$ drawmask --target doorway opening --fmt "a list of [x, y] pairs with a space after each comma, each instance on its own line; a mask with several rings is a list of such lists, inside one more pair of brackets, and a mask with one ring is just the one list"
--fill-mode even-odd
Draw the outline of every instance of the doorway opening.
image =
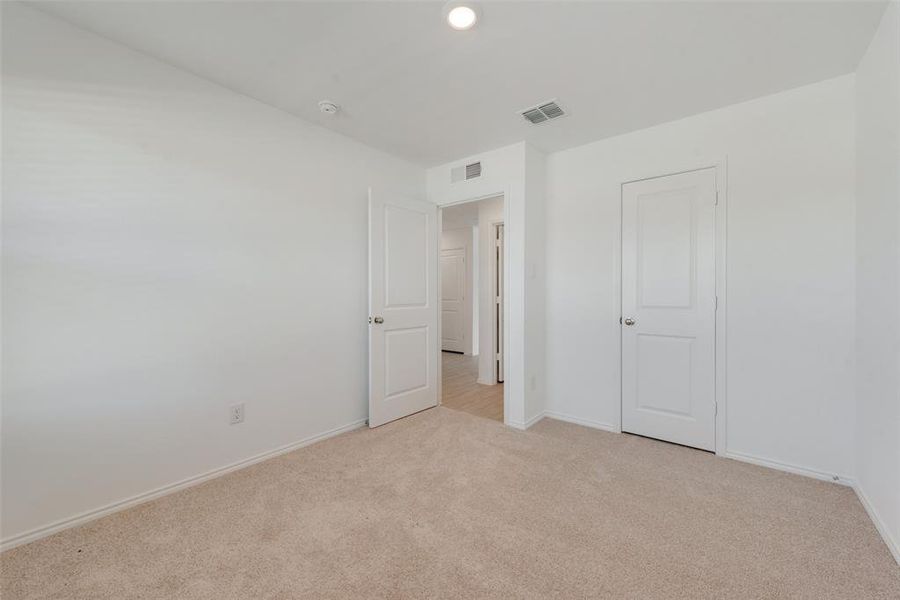
[[441, 208], [440, 266], [439, 270], [441, 350], [441, 402], [445, 407], [494, 420], [504, 422], [504, 333], [505, 327], [504, 300], [505, 279], [504, 256], [504, 197], [500, 195]]

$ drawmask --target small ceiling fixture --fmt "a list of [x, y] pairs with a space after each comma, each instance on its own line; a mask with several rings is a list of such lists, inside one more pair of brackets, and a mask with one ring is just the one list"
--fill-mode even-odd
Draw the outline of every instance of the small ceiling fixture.
[[550, 120], [565, 116], [567, 114], [558, 104], [555, 100], [550, 100], [535, 106], [520, 111], [520, 114], [528, 121], [533, 124], [538, 124], [546, 122]]
[[450, 27], [456, 30], [467, 30], [472, 28], [478, 20], [479, 14], [478, 8], [474, 4], [462, 2], [449, 2], [444, 9], [444, 15]]
[[318, 103], [319, 108], [321, 112], [330, 115], [334, 115], [339, 111], [340, 107], [336, 104], [328, 100], [323, 100]]

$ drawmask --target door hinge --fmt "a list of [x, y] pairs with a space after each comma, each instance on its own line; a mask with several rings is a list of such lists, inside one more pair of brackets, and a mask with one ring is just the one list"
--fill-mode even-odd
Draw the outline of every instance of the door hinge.
[[717, 312], [719, 304], [718, 300], [718, 296], [716, 294], [715, 299], [715, 309]]
[[715, 195], [715, 200], [714, 205], [718, 205], [719, 203], [719, 192], [720, 191], [716, 190]]
[[717, 416], [718, 411], [718, 407], [717, 402], [714, 402], [714, 416]]

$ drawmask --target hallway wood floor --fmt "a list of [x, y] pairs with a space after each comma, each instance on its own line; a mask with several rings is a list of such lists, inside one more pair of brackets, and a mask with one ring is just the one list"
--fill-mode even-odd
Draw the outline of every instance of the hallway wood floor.
[[474, 415], [502, 422], [503, 418], [503, 384], [491, 385], [485, 385], [477, 383], [477, 365], [478, 357], [446, 352], [442, 352], [443, 383], [442, 394], [442, 406]]

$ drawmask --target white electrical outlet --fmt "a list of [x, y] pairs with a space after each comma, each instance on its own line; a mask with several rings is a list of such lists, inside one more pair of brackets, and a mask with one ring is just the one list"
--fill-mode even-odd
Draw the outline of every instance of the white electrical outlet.
[[230, 425], [238, 424], [244, 421], [244, 403], [236, 404], [230, 407]]

